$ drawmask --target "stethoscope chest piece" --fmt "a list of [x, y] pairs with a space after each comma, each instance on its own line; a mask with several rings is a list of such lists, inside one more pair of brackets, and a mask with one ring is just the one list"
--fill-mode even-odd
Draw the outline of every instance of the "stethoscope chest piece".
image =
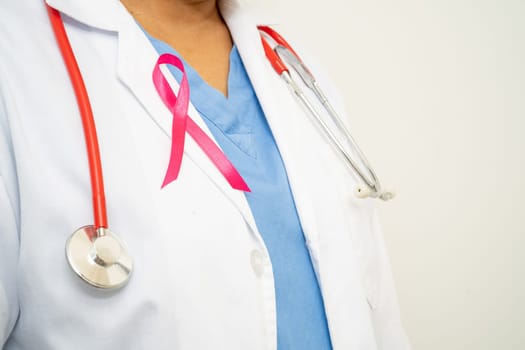
[[98, 228], [94, 226], [83, 226], [72, 234], [66, 243], [66, 254], [68, 262], [72, 269], [82, 280], [95, 287], [105, 289], [117, 289], [124, 286], [129, 279], [133, 268], [133, 262], [123, 241], [119, 239], [117, 235], [105, 228]]

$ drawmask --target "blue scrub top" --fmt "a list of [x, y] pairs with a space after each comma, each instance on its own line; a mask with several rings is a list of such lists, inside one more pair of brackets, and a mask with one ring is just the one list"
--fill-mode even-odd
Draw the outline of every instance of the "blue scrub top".
[[[279, 350], [323, 350], [332, 348], [326, 318], [322, 297], [306, 245], [305, 240], [288, 181], [287, 175], [278, 149], [236, 47], [233, 47], [230, 56], [230, 67], [228, 79], [228, 97], [208, 85], [190, 65], [184, 63], [190, 87], [190, 98], [192, 103], [203, 118], [218, 144], [246, 181], [252, 192], [245, 193], [259, 231], [263, 238], [268, 250], [272, 264], [275, 284], [277, 319], [277, 338]], [[159, 54], [170, 53], [182, 58], [175, 50], [165, 43], [154, 38], [148, 37]], [[175, 67], [170, 67], [171, 72], [180, 83], [181, 73]]]

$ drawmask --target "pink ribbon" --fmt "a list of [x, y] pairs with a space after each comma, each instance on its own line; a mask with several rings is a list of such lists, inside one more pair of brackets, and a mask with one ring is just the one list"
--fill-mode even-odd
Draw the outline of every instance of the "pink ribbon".
[[[242, 177], [230, 161], [222, 151], [215, 143], [191, 118], [188, 114], [188, 110], [190, 91], [186, 73], [182, 62], [178, 57], [171, 54], [162, 54], [158, 59], [153, 71], [153, 82], [158, 93], [167, 108], [171, 111], [173, 116], [172, 129], [172, 138], [170, 158], [167, 171], [162, 186], [162, 188], [178, 178], [181, 166], [184, 148], [186, 131], [190, 135], [225, 178], [234, 189], [250, 192], [249, 188]], [[160, 69], [161, 64], [166, 64], [174, 66], [180, 70], [183, 74], [177, 97]]]

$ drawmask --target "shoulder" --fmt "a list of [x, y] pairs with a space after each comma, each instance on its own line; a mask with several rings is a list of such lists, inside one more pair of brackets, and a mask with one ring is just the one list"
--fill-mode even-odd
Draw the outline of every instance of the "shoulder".
[[43, 59], [55, 45], [49, 24], [43, 1], [24, 0], [26, 1], [0, 1], [0, 76], [5, 94], [6, 87], [15, 88], [19, 85], [25, 84], [27, 78], [39, 70], [45, 70], [47, 62]]
[[5, 61], [6, 56], [11, 52], [18, 50], [29, 43], [38, 43], [42, 38], [40, 31], [43, 26], [47, 25], [47, 18], [43, 1], [26, 0], [28, 1], [6, 1], [0, 2], [0, 46], [2, 49], [0, 56], [0, 61]]

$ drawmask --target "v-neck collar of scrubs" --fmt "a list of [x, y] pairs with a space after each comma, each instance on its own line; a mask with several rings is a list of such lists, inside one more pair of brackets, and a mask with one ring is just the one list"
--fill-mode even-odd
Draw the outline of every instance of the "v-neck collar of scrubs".
[[[224, 96], [221, 92], [209, 85], [198, 73], [191, 65], [189, 65], [175, 49], [164, 42], [148, 35], [149, 39], [159, 51], [171, 53], [176, 55], [183, 61], [189, 84], [191, 88], [190, 94], [192, 103], [199, 113], [210, 122], [216, 126], [218, 130], [222, 133], [237, 147], [247, 155], [256, 159], [256, 152], [253, 142], [252, 123], [246, 110], [247, 102], [253, 99], [254, 92], [250, 85], [250, 81], [243, 76], [245, 73], [239, 54], [235, 45], [232, 47], [229, 58], [228, 87], [228, 97]], [[182, 76], [180, 72], [171, 69], [171, 71], [179, 82]]]

